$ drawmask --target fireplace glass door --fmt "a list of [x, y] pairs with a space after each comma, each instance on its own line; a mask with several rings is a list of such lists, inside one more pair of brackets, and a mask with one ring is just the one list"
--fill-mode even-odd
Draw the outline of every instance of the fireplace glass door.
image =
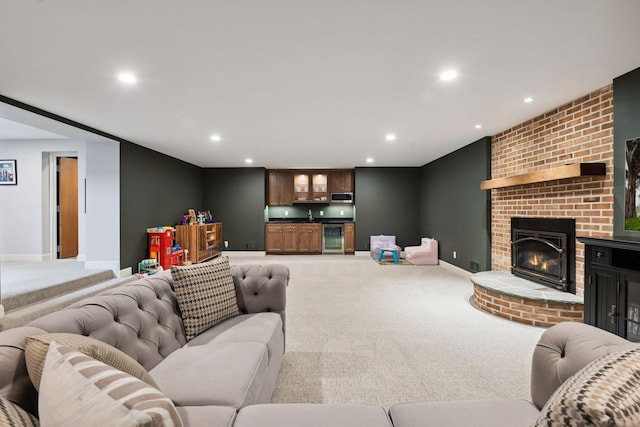
[[567, 278], [566, 243], [566, 237], [565, 233], [542, 232], [515, 229], [513, 233], [514, 239], [512, 243], [512, 273], [561, 290], [566, 290]]

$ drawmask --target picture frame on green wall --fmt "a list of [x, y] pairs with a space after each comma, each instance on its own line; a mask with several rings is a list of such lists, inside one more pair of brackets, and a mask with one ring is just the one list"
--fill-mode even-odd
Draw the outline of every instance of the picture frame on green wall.
[[624, 210], [625, 216], [624, 225], [624, 229], [628, 231], [640, 231], [640, 137], [625, 141], [625, 201]]
[[13, 160], [0, 160], [0, 185], [17, 185], [17, 162], [14, 158]]

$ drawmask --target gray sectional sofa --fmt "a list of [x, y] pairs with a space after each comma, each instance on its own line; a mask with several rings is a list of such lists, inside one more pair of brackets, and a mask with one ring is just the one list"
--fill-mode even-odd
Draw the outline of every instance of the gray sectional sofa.
[[580, 323], [560, 324], [545, 331], [533, 352], [531, 385], [532, 401], [515, 400], [400, 403], [387, 410], [377, 405], [344, 404], [270, 404], [284, 352], [286, 292], [289, 276], [288, 267], [281, 265], [236, 265], [231, 270], [240, 314], [223, 321], [187, 341], [180, 311], [173, 288], [171, 272], [160, 273], [107, 291], [40, 318], [25, 326], [0, 332], [0, 396], [33, 414], [38, 413], [38, 395], [28, 375], [25, 360], [25, 337], [52, 333], [69, 333], [91, 337], [117, 348], [139, 362], [148, 372], [162, 392], [174, 402], [183, 424], [187, 426], [235, 427], [318, 426], [416, 427], [420, 426], [457, 427], [506, 427], [531, 426], [556, 390], [570, 377], [591, 362], [623, 350], [637, 349], [638, 345], [606, 332]]
[[231, 426], [239, 409], [249, 405], [270, 402], [284, 353], [286, 290], [289, 278], [289, 269], [282, 265], [238, 265], [231, 268], [240, 314], [218, 324], [187, 342], [170, 272], [166, 271], [129, 283], [82, 300], [64, 309], [39, 318], [22, 327], [10, 329], [0, 332], [0, 396], [4, 397], [33, 414], [37, 413], [38, 397], [27, 373], [24, 350], [26, 337], [48, 333], [70, 333], [92, 337], [117, 348], [141, 364], [149, 373], [164, 394], [173, 400], [185, 425], [196, 426]]

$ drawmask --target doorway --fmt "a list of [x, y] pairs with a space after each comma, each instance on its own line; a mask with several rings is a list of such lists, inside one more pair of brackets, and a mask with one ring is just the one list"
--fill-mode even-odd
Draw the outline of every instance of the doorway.
[[56, 245], [57, 259], [61, 259], [74, 258], [78, 256], [78, 161], [77, 157], [56, 157], [56, 227], [57, 233]]

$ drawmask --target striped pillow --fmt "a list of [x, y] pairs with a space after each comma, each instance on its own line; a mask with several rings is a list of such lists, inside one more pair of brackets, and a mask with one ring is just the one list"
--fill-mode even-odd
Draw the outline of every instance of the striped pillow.
[[234, 284], [228, 257], [221, 257], [210, 262], [188, 266], [171, 266], [171, 273], [174, 282], [173, 286], [181, 313], [185, 330], [186, 339], [190, 340], [202, 332], [210, 328], [221, 321], [239, 314]]
[[39, 423], [37, 418], [25, 411], [20, 407], [7, 399], [3, 397], [0, 397], [0, 426], [13, 427], [37, 427]]
[[155, 388], [133, 376], [118, 370], [77, 351], [53, 341], [49, 346], [40, 385], [39, 402], [39, 413], [41, 426], [64, 426], [105, 425], [158, 427], [184, 426], [172, 401]]
[[542, 409], [534, 427], [555, 427], [559, 426], [572, 427], [606, 426], [629, 427], [635, 427], [640, 426], [640, 347], [625, 351], [613, 353], [602, 357], [590, 363], [564, 382], [554, 393]]
[[148, 372], [135, 360], [125, 353], [110, 345], [87, 336], [69, 333], [50, 333], [26, 337], [25, 344], [25, 357], [28, 373], [34, 386], [38, 391], [46, 355], [51, 341], [55, 341], [66, 346], [83, 353], [110, 366], [134, 376], [157, 388], [159, 388]]

